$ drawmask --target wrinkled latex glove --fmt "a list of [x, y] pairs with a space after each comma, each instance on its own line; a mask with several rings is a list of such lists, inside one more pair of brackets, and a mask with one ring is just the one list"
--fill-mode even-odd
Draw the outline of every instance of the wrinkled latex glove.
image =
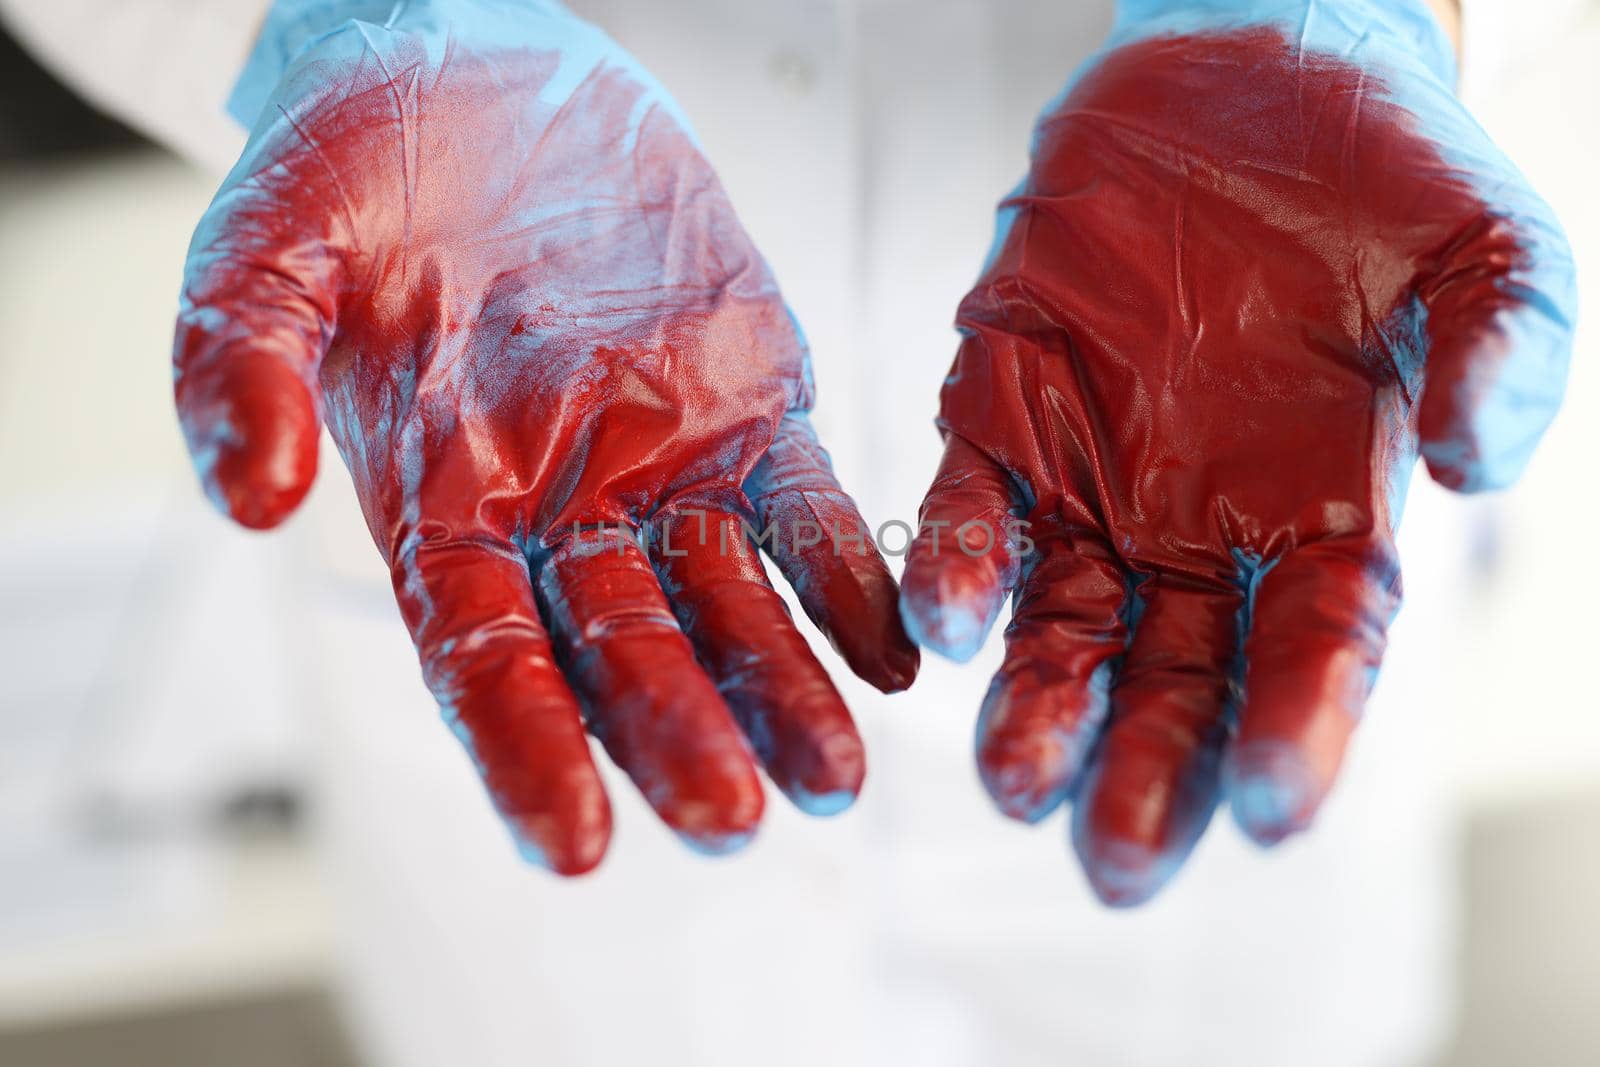
[[206, 489], [221, 508], [248, 527], [273, 527], [309, 490], [324, 420], [343, 455], [434, 693], [528, 857], [566, 874], [594, 867], [609, 839], [611, 813], [585, 737], [585, 723], [673, 830], [708, 852], [733, 848], [755, 830], [764, 802], [752, 754], [804, 811], [834, 813], [854, 799], [864, 774], [862, 745], [844, 704], [768, 582], [746, 529], [773, 533], [767, 547], [810, 615], [859, 674], [885, 691], [909, 685], [918, 655], [900, 628], [894, 582], [876, 552], [792, 529], [804, 521], [847, 536], [866, 527], [836, 481], [806, 415], [813, 396], [804, 339], [673, 101], [619, 46], [554, 3], [475, 0], [357, 3], [279, 0], [232, 103], [237, 114], [257, 116], [246, 150], [199, 227], [190, 251], [175, 345], [177, 409]]
[[1003, 812], [1031, 822], [1072, 800], [1072, 839], [1093, 887], [1107, 903], [1136, 904], [1153, 894], [1183, 862], [1224, 796], [1247, 835], [1266, 845], [1308, 826], [1330, 787], [1376, 674], [1401, 587], [1393, 537], [1418, 453], [1439, 482], [1464, 492], [1505, 486], [1518, 475], [1560, 402], [1576, 302], [1570, 253], [1553, 215], [1453, 98], [1454, 54], [1420, 0], [1196, 0], [1123, 2], [1112, 38], [1038, 123], [1029, 177], [1001, 207], [998, 240], [979, 283], [960, 308], [961, 347], [942, 395], [940, 425], [948, 443], [903, 580], [902, 613], [920, 643], [960, 660], [975, 653], [1008, 591], [1016, 592], [1004, 663], [982, 705], [976, 743], [981, 778]]

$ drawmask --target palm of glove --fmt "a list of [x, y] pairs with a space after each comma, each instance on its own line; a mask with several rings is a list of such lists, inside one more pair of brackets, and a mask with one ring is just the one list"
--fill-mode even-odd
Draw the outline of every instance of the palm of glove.
[[338, 94], [302, 102], [255, 152], [250, 173], [223, 202], [226, 216], [204, 254], [216, 263], [192, 275], [186, 297], [197, 305], [278, 279], [249, 277], [268, 254], [315, 278], [319, 330], [333, 330], [318, 376], [327, 415], [381, 544], [396, 556], [421, 516], [453, 527], [482, 523], [498, 536], [537, 539], [560, 524], [634, 521], [679, 494], [735, 491], [773, 440], [784, 412], [810, 406], [805, 352], [769, 271], [746, 236], [711, 169], [670, 111], [621, 68], [600, 65], [563, 100], [547, 95], [563, 63], [559, 52], [452, 57], [447, 65], [432, 63], [421, 43], [399, 35], [349, 68], [319, 72], [317, 83], [339, 85]]
[[[1394, 529], [1419, 450], [1444, 482], [1467, 489], [1505, 481], [1555, 406], [1536, 391], [1513, 402], [1524, 423], [1506, 435], [1495, 390], [1517, 358], [1559, 364], [1569, 323], [1555, 304], [1531, 295], [1544, 222], [1487, 206], [1472, 173], [1450, 162], [1369, 70], [1303, 51], [1273, 28], [1210, 35], [1156, 36], [1110, 53], [1039, 124], [1030, 177], [1002, 209], [1002, 238], [981, 282], [960, 308], [964, 340], [941, 402], [948, 453], [924, 509], [925, 522], [991, 526], [1024, 515], [1032, 546], [996, 540], [992, 551], [936, 551], [926, 538], [914, 549], [904, 584], [907, 624], [932, 647], [970, 656], [1011, 585], [1019, 588], [1004, 661], [980, 715], [979, 764], [986, 785], [1006, 813], [1033, 821], [1075, 796], [1073, 837], [1095, 889], [1110, 903], [1141, 902], [1181, 865], [1224, 793], [1247, 832], [1266, 844], [1306, 825], [1331, 783], [1382, 657], [1385, 630], [1400, 600]], [[1559, 395], [1559, 365], [1544, 393]]]
[[[793, 627], [738, 526], [806, 503], [844, 525], [862, 525], [811, 432], [808, 353], [772, 277], [670, 101], [598, 33], [564, 19], [579, 49], [472, 49], [451, 38], [354, 23], [299, 58], [274, 95], [276, 116], [263, 123], [195, 238], [177, 344], [178, 405], [212, 496], [246, 525], [275, 525], [299, 502], [313, 478], [319, 413], [344, 456], [434, 692], [529, 855], [566, 872], [597, 863], [609, 831], [609, 810], [583, 738], [584, 719], [668, 823], [700, 848], [729, 848], [751, 833], [763, 806], [749, 748], [803, 808], [831, 812], [848, 803], [862, 781], [861, 743], [837, 694]], [[877, 555], [825, 556], [792, 548], [773, 552], [814, 616], [863, 676], [888, 689], [907, 685], [916, 662], [895, 621], [893, 584]], [[679, 543], [665, 554], [634, 535], [643, 524]]]

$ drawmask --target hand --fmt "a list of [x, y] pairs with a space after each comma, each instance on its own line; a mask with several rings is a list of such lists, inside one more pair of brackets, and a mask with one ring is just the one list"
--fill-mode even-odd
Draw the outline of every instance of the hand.
[[726, 851], [754, 832], [764, 801], [750, 750], [797, 805], [815, 814], [841, 810], [856, 796], [865, 770], [861, 742], [841, 698], [793, 625], [741, 526], [774, 533], [768, 549], [813, 619], [860, 675], [886, 691], [910, 684], [918, 658], [899, 626], [894, 583], [877, 552], [789, 531], [796, 516], [848, 532], [866, 529], [807, 420], [813, 394], [804, 339], [672, 100], [611, 40], [554, 4], [456, 0], [371, 5], [279, 0], [238, 97], [261, 110], [246, 150], [199, 227], [188, 262], [175, 348], [177, 409], [206, 489], [221, 508], [248, 527], [272, 527], [296, 508], [312, 481], [323, 420], [343, 455], [434, 693], [528, 857], [566, 874], [593, 868], [608, 842], [611, 812], [584, 735], [586, 723], [667, 824], [699, 849]]
[[1393, 535], [1418, 452], [1437, 481], [1464, 492], [1505, 486], [1518, 475], [1560, 402], [1575, 310], [1572, 264], [1557, 221], [1452, 97], [1453, 55], [1420, 4], [1322, 0], [1124, 2], [1112, 41], [1039, 121], [1028, 179], [1002, 206], [997, 251], [958, 315], [963, 341], [943, 393], [940, 424], [948, 443], [903, 580], [902, 613], [920, 643], [961, 660], [976, 651], [1008, 591], [1017, 591], [1004, 662], [980, 711], [976, 751], [982, 780], [1004, 813], [1033, 822], [1071, 797], [1073, 842], [1096, 892], [1112, 905], [1143, 902], [1180, 866], [1224, 796], [1245, 833], [1265, 845], [1306, 827], [1328, 792], [1379, 665], [1401, 588]]

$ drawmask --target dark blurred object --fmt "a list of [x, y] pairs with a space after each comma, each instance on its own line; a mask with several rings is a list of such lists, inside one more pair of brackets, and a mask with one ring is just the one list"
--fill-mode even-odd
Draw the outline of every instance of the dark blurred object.
[[1461, 974], [1461, 1025], [1455, 1048], [1437, 1067], [1503, 1067], [1508, 1064], [1536, 1064], [1540, 1067], [1594, 1067], [1600, 1057], [1600, 925], [1595, 922], [1595, 902], [1600, 899], [1600, 852], [1593, 847], [1595, 825], [1600, 822], [1600, 793], [1591, 791], [1576, 795], [1554, 795], [1529, 802], [1502, 805], [1474, 816], [1469, 825], [1464, 866], [1467, 906]]
[[294, 988], [258, 999], [232, 1000], [109, 1017], [75, 1020], [17, 1030], [0, 1029], [0, 1062], [9, 1067], [293, 1067], [356, 1067], [357, 1062], [329, 999], [323, 991]]
[[43, 68], [0, 22], [0, 161], [28, 160], [83, 153], [126, 149], [146, 144], [145, 139], [125, 125], [95, 109]]
[[223, 825], [235, 833], [289, 832], [299, 826], [303, 813], [303, 800], [298, 792], [286, 786], [264, 786], [242, 789], [224, 803], [221, 814]]

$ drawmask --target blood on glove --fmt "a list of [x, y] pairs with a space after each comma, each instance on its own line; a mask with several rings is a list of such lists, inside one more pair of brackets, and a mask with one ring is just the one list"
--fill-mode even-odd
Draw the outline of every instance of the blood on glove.
[[[274, 526], [301, 501], [315, 473], [318, 427], [325, 422], [344, 459], [433, 692], [528, 857], [565, 873], [594, 867], [610, 833], [610, 809], [585, 737], [596, 736], [669, 826], [702, 851], [728, 851], [753, 834], [764, 804], [756, 763], [803, 809], [828, 814], [850, 804], [865, 774], [861, 740], [838, 693], [796, 629], [747, 539], [662, 558], [632, 534], [648, 522], [669, 529], [691, 511], [735, 520], [773, 509], [805, 509], [831, 521], [864, 528], [806, 417], [813, 401], [808, 348], [772, 277], [671, 99], [607, 37], [555, 6], [438, 0], [384, 22], [338, 17], [318, 36], [306, 28], [338, 5], [280, 2], [266, 32], [307, 38], [272, 82], [246, 151], [196, 233], [187, 268], [175, 350], [177, 407], [206, 487], [221, 507], [247, 526]], [[895, 586], [878, 554], [823, 550], [775, 557], [810, 613], [858, 672], [884, 690], [909, 685], [917, 660], [898, 623]]]

